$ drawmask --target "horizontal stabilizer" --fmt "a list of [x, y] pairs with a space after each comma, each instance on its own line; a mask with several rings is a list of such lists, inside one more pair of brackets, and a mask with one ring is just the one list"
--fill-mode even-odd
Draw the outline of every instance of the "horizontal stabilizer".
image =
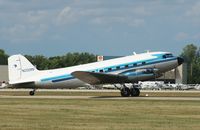
[[90, 72], [80, 71], [76, 71], [72, 73], [72, 75], [82, 81], [92, 85], [99, 84], [107, 84], [120, 83], [124, 83], [128, 82], [128, 78], [127, 76], [119, 75], [110, 74], [100, 73]]
[[27, 84], [34, 84], [36, 82], [34, 81], [29, 80], [25, 81], [25, 80], [20, 81], [21, 80], [14, 82], [9, 82], [10, 85], [14, 85]]

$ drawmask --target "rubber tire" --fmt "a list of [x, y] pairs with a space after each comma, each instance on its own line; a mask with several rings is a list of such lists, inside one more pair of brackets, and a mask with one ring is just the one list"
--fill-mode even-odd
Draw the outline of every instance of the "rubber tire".
[[29, 95], [33, 96], [35, 93], [34, 91], [31, 91], [30, 90]]
[[124, 97], [129, 97], [130, 95], [130, 89], [127, 87], [125, 87], [121, 89], [121, 96]]
[[138, 97], [140, 94], [140, 90], [137, 88], [132, 88], [130, 92], [132, 97]]

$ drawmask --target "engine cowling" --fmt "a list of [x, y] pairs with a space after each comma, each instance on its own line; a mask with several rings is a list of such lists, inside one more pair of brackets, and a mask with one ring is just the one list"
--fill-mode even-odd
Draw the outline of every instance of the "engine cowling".
[[154, 79], [163, 75], [157, 73], [158, 71], [158, 69], [152, 68], [149, 68], [145, 69], [140, 69], [128, 71], [121, 73], [121, 74], [126, 76], [129, 78], [127, 79], [133, 82], [138, 81], [149, 80]]

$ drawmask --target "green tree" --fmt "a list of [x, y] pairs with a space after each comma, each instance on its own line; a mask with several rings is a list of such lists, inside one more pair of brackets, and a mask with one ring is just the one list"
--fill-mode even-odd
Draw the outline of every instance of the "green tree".
[[55, 56], [57, 57], [52, 57], [48, 58], [48, 63], [49, 61], [48, 68], [48, 69], [61, 68], [63, 66], [61, 62], [61, 57], [59, 56]]
[[67, 54], [61, 57], [60, 60], [61, 64], [60, 62], [61, 67], [67, 67], [77, 65], [88, 63], [95, 62], [96, 60], [96, 56], [92, 54], [86, 53], [67, 53]]
[[193, 72], [191, 80], [191, 83], [198, 84], [200, 83], [200, 58], [198, 58], [196, 62], [196, 63], [193, 64], [193, 69], [192, 70]]
[[200, 83], [200, 78], [198, 78], [200, 73], [200, 49], [198, 49], [198, 47], [193, 44], [188, 44], [190, 45], [186, 45], [183, 49], [183, 51], [181, 55], [184, 59], [187, 64], [187, 71], [188, 75], [187, 77], [188, 81], [187, 82], [192, 84], [193, 83]]
[[186, 45], [183, 49], [183, 51], [181, 55], [187, 63], [192, 63], [195, 58], [196, 58], [197, 54], [197, 47], [193, 44], [188, 44], [190, 45]]
[[42, 70], [48, 69], [52, 69], [66, 67], [77, 65], [93, 62], [97, 61], [96, 60], [96, 56], [92, 54], [86, 53], [68, 53], [62, 56], [58, 56], [52, 57], [47, 58], [41, 55], [32, 56], [28, 55], [26, 55], [26, 57], [32, 64], [36, 65], [37, 69]]
[[48, 69], [49, 63], [46, 57], [42, 56], [43, 55], [38, 55], [34, 56], [26, 55], [25, 57], [34, 65], [35, 65], [37, 69], [42, 70]]
[[0, 49], [0, 65], [7, 65], [8, 63], [7, 59], [8, 59], [9, 56], [7, 55], [3, 49]]

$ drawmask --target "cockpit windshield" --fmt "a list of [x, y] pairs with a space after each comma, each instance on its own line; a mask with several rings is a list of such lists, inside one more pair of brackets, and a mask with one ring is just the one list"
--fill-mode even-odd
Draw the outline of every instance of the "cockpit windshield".
[[173, 54], [169, 53], [164, 55], [163, 54], [163, 58], [169, 58], [173, 57]]

